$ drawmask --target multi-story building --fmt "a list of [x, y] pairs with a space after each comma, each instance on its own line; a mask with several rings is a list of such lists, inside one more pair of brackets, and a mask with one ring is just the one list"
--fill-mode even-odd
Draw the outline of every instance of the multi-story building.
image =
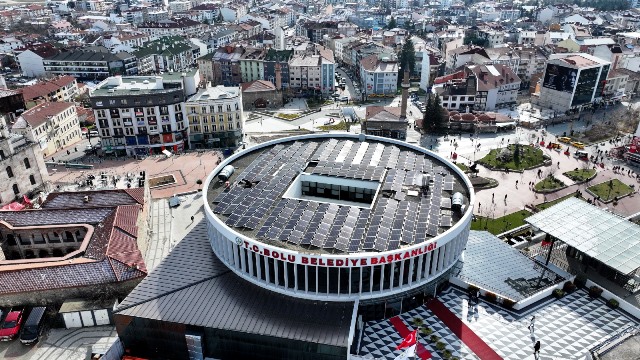
[[552, 54], [547, 64], [544, 76], [541, 83], [540, 92], [540, 105], [555, 110], [562, 112], [572, 109], [577, 109], [587, 106], [602, 99], [611, 63], [594, 56], [582, 53], [575, 53], [571, 54]]
[[41, 190], [48, 191], [49, 177], [40, 149], [34, 140], [31, 133], [27, 133], [23, 135], [10, 133], [5, 118], [0, 115], [0, 168], [4, 171], [0, 171], [0, 204], [4, 205], [25, 195], [30, 196]]
[[[242, 82], [242, 75], [240, 67], [240, 59], [246, 50], [243, 46], [226, 46], [218, 49], [215, 53], [209, 54], [204, 58], [206, 59], [200, 58], [204, 62], [211, 61], [212, 63], [213, 77], [212, 82], [214, 85], [237, 86]], [[212, 54], [211, 58], [207, 56]]]
[[242, 94], [239, 87], [229, 87], [219, 86], [213, 87], [207, 86], [188, 99], [185, 105], [189, 126], [189, 145], [191, 149], [202, 148], [217, 148], [238, 147], [242, 141], [243, 133], [243, 111]]
[[516, 104], [517, 95], [521, 81], [514, 71], [506, 65], [497, 64], [495, 65], [469, 65], [454, 73], [435, 79], [435, 91], [440, 97], [442, 106], [448, 109], [466, 111], [466, 110], [487, 111], [508, 107]]
[[181, 71], [195, 66], [195, 60], [200, 56], [200, 48], [192, 43], [179, 36], [166, 36], [154, 41], [147, 43], [139, 50], [133, 53], [138, 60], [138, 69], [141, 74], [157, 73], [167, 71]]
[[364, 96], [376, 94], [377, 95], [395, 95], [397, 91], [398, 75], [398, 64], [397, 59], [389, 55], [371, 55], [360, 60], [360, 78], [362, 82]]
[[239, 62], [240, 64], [241, 78], [243, 83], [258, 80], [264, 79], [264, 59], [266, 55], [266, 51], [261, 48], [247, 48], [240, 58]]
[[102, 141], [102, 149], [109, 153], [133, 155], [144, 155], [160, 153], [164, 150], [179, 152], [188, 146], [188, 126], [186, 117], [185, 100], [191, 95], [196, 93], [200, 78], [198, 70], [194, 70], [184, 73], [165, 73], [161, 76], [153, 76], [111, 77], [101, 82], [92, 93], [90, 100], [96, 119], [99, 135]]
[[43, 43], [41, 44], [32, 44], [23, 48], [15, 49], [14, 52], [16, 61], [23, 75], [29, 77], [42, 77], [46, 75], [44, 64], [44, 60], [59, 53], [59, 50], [49, 43]]
[[289, 64], [290, 86], [293, 90], [300, 92], [320, 92], [324, 94], [329, 94], [333, 92], [335, 88], [335, 63], [333, 59], [333, 52], [326, 48], [316, 45], [315, 54], [294, 55]]
[[269, 49], [263, 61], [264, 71], [264, 79], [274, 84], [277, 90], [288, 89], [290, 86], [290, 81], [289, 62], [293, 55], [293, 50], [281, 50]]
[[30, 108], [32, 103], [34, 105], [41, 102], [70, 101], [79, 94], [76, 78], [72, 76], [63, 76], [53, 79], [39, 82], [33, 85], [27, 86], [22, 89], [22, 93], [25, 104]]
[[169, 3], [169, 8], [172, 12], [176, 13], [177, 12], [184, 12], [188, 11], [192, 9], [192, 5], [191, 1], [174, 1]]
[[46, 74], [55, 75], [71, 75], [81, 80], [101, 80], [113, 75], [123, 75], [127, 76], [134, 75], [138, 73], [137, 61], [136, 57], [126, 52], [121, 52], [113, 54], [107, 49], [103, 47], [95, 47], [90, 49], [62, 52], [56, 55], [44, 59], [43, 63]]
[[207, 31], [208, 25], [186, 18], [171, 18], [173, 19], [162, 20], [155, 22], [144, 22], [138, 26], [138, 30], [146, 34], [159, 37], [166, 36], [174, 36], [172, 35], [187, 37], [197, 37]]
[[73, 103], [63, 102], [49, 102], [38, 105], [26, 111], [19, 117], [16, 120], [12, 127], [12, 131], [26, 136], [33, 139], [39, 146], [44, 157], [48, 156], [73, 144], [81, 139], [81, 130], [75, 106]]

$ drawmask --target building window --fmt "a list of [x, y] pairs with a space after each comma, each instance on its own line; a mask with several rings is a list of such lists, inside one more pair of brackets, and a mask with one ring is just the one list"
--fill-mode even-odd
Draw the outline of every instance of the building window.
[[17, 184], [13, 184], [13, 186], [12, 186], [14, 194], [18, 195], [20, 192]]
[[7, 174], [9, 178], [15, 177], [14, 176], [14, 175], [11, 167], [9, 165], [6, 169]]
[[35, 185], [36, 183], [36, 181], [34, 175], [30, 175], [29, 177], [31, 185]]

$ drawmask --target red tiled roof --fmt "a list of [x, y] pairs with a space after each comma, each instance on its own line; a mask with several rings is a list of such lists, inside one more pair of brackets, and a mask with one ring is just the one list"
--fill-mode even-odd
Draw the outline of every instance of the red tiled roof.
[[41, 97], [46, 98], [48, 95], [57, 91], [61, 88], [69, 85], [75, 81], [75, 77], [71, 76], [64, 76], [48, 81], [43, 81], [30, 86], [25, 86], [22, 90], [23, 97], [25, 101], [29, 101]]
[[[41, 209], [16, 212], [0, 212], [0, 219], [14, 227], [74, 224], [88, 224], [94, 228], [91, 236], [82, 255], [69, 261], [57, 261], [53, 258], [48, 263], [15, 264], [10, 261], [0, 261], [0, 294], [28, 292], [114, 283], [144, 277], [147, 272], [143, 257], [137, 246], [137, 222], [142, 206], [134, 198], [145, 192], [141, 191], [110, 190], [90, 192], [83, 192], [76, 196], [67, 195], [72, 193], [52, 193]], [[83, 197], [83, 193], [94, 193], [94, 199], [100, 200], [112, 199], [111, 203], [103, 204], [96, 201], [89, 207], [71, 208], [75, 203], [74, 198]], [[109, 193], [126, 195], [126, 197], [106, 195]], [[52, 208], [56, 204], [60, 204], [62, 208]]]
[[48, 116], [53, 116], [58, 114], [66, 110], [71, 107], [75, 107], [73, 103], [63, 102], [50, 102], [41, 104], [24, 112], [22, 116], [26, 122], [34, 128], [41, 125], [47, 121]]
[[270, 81], [262, 80], [257, 80], [250, 82], [241, 84], [242, 90], [242, 92], [255, 92], [274, 91], [276, 90], [275, 86]]
[[145, 200], [144, 199], [144, 189], [142, 188], [131, 188], [123, 190], [128, 194], [140, 204], [144, 204]]

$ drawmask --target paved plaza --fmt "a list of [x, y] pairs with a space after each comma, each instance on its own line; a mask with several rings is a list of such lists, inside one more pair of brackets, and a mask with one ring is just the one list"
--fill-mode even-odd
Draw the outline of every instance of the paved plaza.
[[[540, 360], [583, 359], [589, 349], [631, 326], [639, 324], [619, 311], [609, 309], [601, 299], [590, 299], [584, 290], [579, 290], [559, 300], [549, 299], [522, 313], [516, 314], [482, 301], [473, 310], [469, 309], [466, 294], [456, 288], [451, 288], [438, 297], [439, 301], [455, 315], [459, 321], [471, 330], [503, 359], [514, 360], [533, 360], [533, 345], [537, 341], [541, 342]], [[421, 318], [426, 326], [430, 327], [453, 354], [460, 359], [484, 359], [488, 356], [479, 356], [467, 346], [469, 334], [463, 334], [462, 339], [454, 333], [459, 331], [456, 327], [450, 328], [426, 304], [418, 308], [402, 314], [398, 317], [412, 331], [414, 327], [413, 318]], [[366, 359], [394, 359], [401, 352], [394, 349], [402, 340], [393, 324], [393, 320], [388, 319], [381, 321], [373, 321], [366, 324], [359, 354]], [[442, 359], [441, 354], [428, 339], [420, 337], [419, 341], [431, 355], [423, 358]], [[532, 315], [536, 317], [533, 333], [528, 328]]]

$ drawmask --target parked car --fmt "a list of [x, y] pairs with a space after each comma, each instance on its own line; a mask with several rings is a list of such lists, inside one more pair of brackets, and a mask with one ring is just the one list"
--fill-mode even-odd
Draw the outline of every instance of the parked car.
[[22, 309], [17, 311], [12, 311], [8, 313], [4, 321], [0, 327], [0, 341], [8, 341], [12, 340], [16, 337], [20, 330], [22, 324], [23, 318], [23, 313]]
[[571, 145], [577, 148], [582, 150], [583, 148], [584, 150], [585, 146], [583, 143], [579, 142], [571, 142]]
[[20, 338], [20, 342], [25, 345], [30, 345], [34, 344], [39, 340], [39, 336], [42, 329], [43, 322], [46, 307], [34, 307], [31, 311], [24, 324], [23, 330]]
[[569, 143], [571, 142], [571, 138], [567, 137], [561, 137], [557, 138], [557, 141], [565, 143]]

